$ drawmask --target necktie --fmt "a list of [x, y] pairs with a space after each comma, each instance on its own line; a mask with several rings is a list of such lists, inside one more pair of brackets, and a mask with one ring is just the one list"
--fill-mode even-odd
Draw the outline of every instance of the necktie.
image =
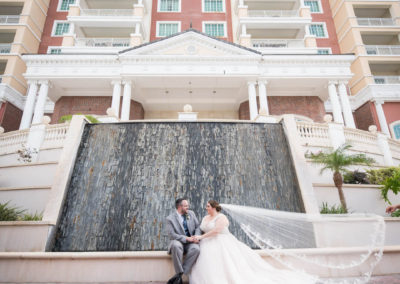
[[185, 213], [183, 216], [182, 214], [183, 220], [183, 225], [185, 232], [186, 236], [190, 237], [191, 236], [189, 232], [189, 230], [187, 224], [187, 217]]

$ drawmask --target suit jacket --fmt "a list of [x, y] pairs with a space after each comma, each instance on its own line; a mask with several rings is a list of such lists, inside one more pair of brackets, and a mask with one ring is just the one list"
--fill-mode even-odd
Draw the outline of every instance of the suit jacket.
[[[171, 241], [168, 247], [168, 253], [170, 253], [171, 244], [173, 240], [177, 240], [183, 244], [187, 243], [186, 239], [186, 235], [183, 226], [183, 221], [181, 217], [175, 212], [171, 213], [166, 219], [166, 232], [169, 236]], [[188, 213], [189, 219], [188, 217], [187, 224], [189, 232], [192, 236], [195, 235], [201, 235], [200, 225], [198, 219], [193, 211], [189, 210]]]

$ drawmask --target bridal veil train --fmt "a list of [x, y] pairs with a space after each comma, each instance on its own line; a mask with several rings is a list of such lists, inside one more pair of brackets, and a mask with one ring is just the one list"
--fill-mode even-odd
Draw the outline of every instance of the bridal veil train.
[[[192, 270], [190, 277], [190, 284], [237, 284], [252, 283], [256, 284], [303, 283], [366, 283], [369, 279], [373, 269], [382, 257], [384, 241], [385, 224], [381, 216], [362, 214], [330, 215], [326, 216], [287, 212], [250, 207], [222, 204], [224, 211], [236, 222], [247, 235], [275, 264], [279, 264], [282, 268], [277, 268], [264, 260], [258, 253], [236, 239], [228, 230], [229, 222], [226, 216], [221, 213], [208, 222], [202, 221], [201, 230], [206, 233], [212, 230], [217, 230], [218, 234], [209, 238], [202, 239], [200, 243], [200, 255]], [[304, 253], [304, 248], [316, 248], [317, 253], [310, 254]], [[330, 276], [318, 277], [324, 270], [329, 271]], [[351, 253], [345, 250], [352, 246]], [[332, 253], [333, 251], [346, 253]], [[307, 273], [303, 271], [306, 266]]]

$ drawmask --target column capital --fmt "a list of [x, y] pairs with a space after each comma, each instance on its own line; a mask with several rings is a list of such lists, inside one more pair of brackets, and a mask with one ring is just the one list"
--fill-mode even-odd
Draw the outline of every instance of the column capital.
[[338, 81], [334, 80], [330, 80], [329, 82], [328, 80], [328, 85], [333, 85], [331, 84], [335, 85], [338, 84]]
[[111, 81], [111, 85], [122, 84], [122, 81], [117, 79]]
[[248, 86], [253, 85], [255, 86], [257, 83], [255, 80], [253, 81], [247, 81], [247, 84]]
[[268, 80], [264, 78], [259, 78], [258, 80], [258, 84], [262, 84], [267, 85], [268, 84]]
[[348, 82], [350, 81], [346, 80], [339, 80], [338, 82], [339, 86], [341, 84], [348, 85]]
[[122, 83], [124, 85], [133, 85], [132, 81], [130, 80], [123, 80]]
[[34, 84], [38, 84], [38, 81], [36, 80], [28, 80], [27, 83], [29, 85]]
[[376, 104], [374, 105], [383, 105], [385, 103], [383, 99], [375, 99], [372, 101]]

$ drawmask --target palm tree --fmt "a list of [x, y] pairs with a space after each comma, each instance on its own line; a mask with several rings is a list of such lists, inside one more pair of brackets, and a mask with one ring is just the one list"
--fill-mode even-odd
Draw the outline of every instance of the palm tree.
[[312, 153], [310, 154], [306, 153], [305, 157], [310, 159], [312, 163], [324, 165], [320, 172], [322, 174], [326, 170], [331, 170], [333, 173], [333, 179], [334, 183], [337, 188], [341, 204], [345, 212], [347, 213], [347, 206], [342, 187], [343, 183], [343, 179], [342, 174], [346, 172], [348, 167], [359, 164], [364, 165], [371, 165], [374, 161], [374, 159], [366, 157], [366, 154], [347, 154], [345, 151], [350, 149], [352, 146], [348, 144], [344, 144], [335, 150], [322, 151], [316, 154]]

